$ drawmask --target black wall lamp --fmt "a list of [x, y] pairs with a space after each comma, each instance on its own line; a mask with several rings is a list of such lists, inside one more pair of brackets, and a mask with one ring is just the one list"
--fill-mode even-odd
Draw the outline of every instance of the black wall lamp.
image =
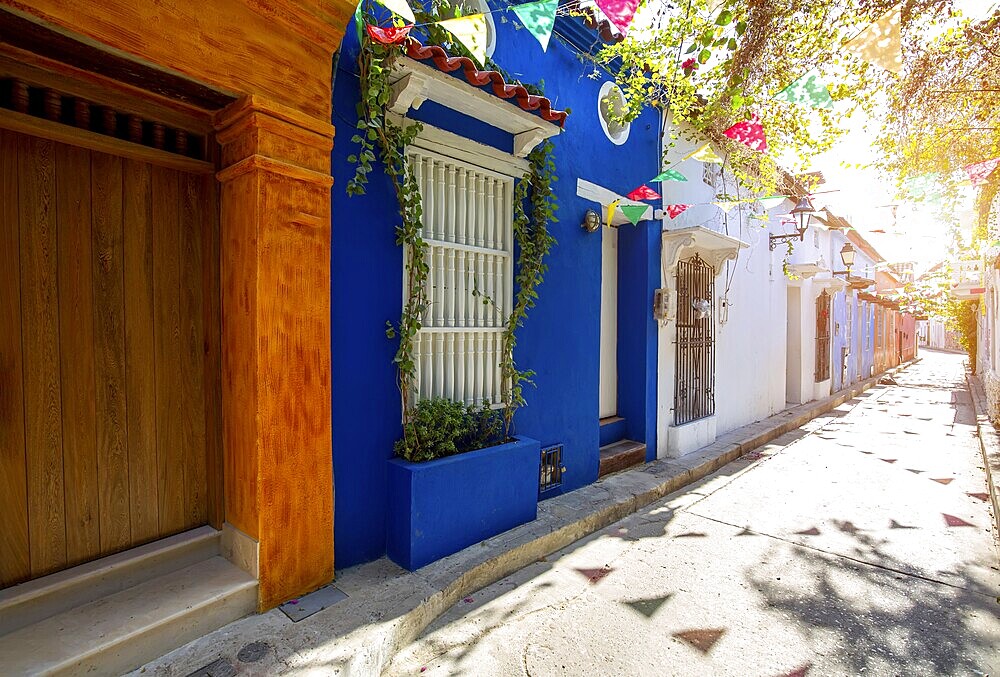
[[777, 242], [781, 241], [796, 240], [803, 241], [811, 216], [816, 211], [808, 196], [803, 196], [795, 207], [791, 210], [791, 214], [795, 217], [797, 224], [797, 228], [795, 233], [782, 234], [769, 236], [769, 250], [774, 251]]

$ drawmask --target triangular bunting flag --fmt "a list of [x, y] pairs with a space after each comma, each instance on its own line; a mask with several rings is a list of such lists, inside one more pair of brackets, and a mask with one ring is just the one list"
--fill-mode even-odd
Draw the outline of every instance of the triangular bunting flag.
[[712, 202], [713, 205], [717, 206], [724, 211], [728, 213], [732, 208], [741, 203], [737, 200], [717, 200]]
[[766, 214], [751, 214], [750, 217], [751, 218], [758, 220], [767, 221], [770, 217]]
[[637, 225], [638, 221], [642, 219], [644, 215], [649, 209], [649, 207], [645, 205], [622, 205], [620, 209], [623, 214], [633, 225]]
[[767, 149], [767, 142], [764, 130], [757, 116], [753, 116], [751, 120], [737, 123], [733, 125], [723, 132], [724, 135], [734, 140], [744, 144], [754, 150], [763, 151]]
[[486, 59], [487, 37], [487, 23], [484, 15], [480, 13], [438, 22], [437, 25], [451, 33], [470, 53], [479, 65], [483, 65]]
[[619, 204], [621, 200], [614, 200], [607, 206], [606, 215], [606, 225], [611, 226], [615, 211]]
[[982, 185], [996, 168], [1000, 162], [1000, 157], [965, 166], [964, 169], [968, 175], [971, 182], [974, 187]]
[[359, 44], [361, 43], [363, 38], [365, 21], [364, 20], [363, 7], [365, 3], [364, 0], [360, 0], [354, 14], [354, 19], [357, 38]]
[[707, 143], [686, 156], [681, 160], [692, 159], [707, 163], [723, 164], [723, 160], [714, 152], [710, 144]]
[[784, 196], [773, 195], [760, 198], [758, 201], [765, 210], [769, 210], [781, 204], [787, 198]]
[[512, 6], [511, 8], [531, 34], [535, 37], [542, 46], [543, 52], [547, 50], [547, 46], [554, 26], [555, 18], [558, 7], [558, 0], [541, 0], [541, 1]]
[[673, 169], [668, 169], [655, 177], [648, 182], [677, 181], [687, 181], [686, 177], [678, 171]]
[[902, 68], [901, 35], [901, 4], [895, 7], [844, 46], [862, 59], [879, 66], [888, 71], [899, 74]]
[[817, 71], [812, 70], [793, 82], [776, 94], [773, 98], [777, 100], [785, 101], [796, 104], [803, 104], [815, 108], [832, 109], [834, 104], [828, 88]]
[[595, 0], [595, 2], [610, 22], [616, 26], [620, 32], [624, 33], [631, 22], [638, 6], [640, 0]]
[[631, 200], [636, 201], [657, 199], [662, 196], [644, 184], [626, 195]]
[[410, 24], [400, 27], [381, 27], [368, 24], [366, 28], [369, 35], [374, 41], [384, 45], [397, 44], [404, 41], [414, 24]]
[[408, 23], [412, 24], [416, 23], [416, 20], [412, 10], [406, 0], [376, 0], [381, 4], [388, 9], [403, 18]]
[[671, 204], [666, 206], [666, 210], [671, 219], [674, 219], [686, 210], [692, 205], [688, 204]]

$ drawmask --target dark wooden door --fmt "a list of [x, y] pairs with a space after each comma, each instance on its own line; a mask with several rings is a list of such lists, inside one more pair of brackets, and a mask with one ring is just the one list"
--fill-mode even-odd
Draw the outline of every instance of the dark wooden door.
[[213, 177], [186, 173], [0, 129], [0, 554], [0, 588], [207, 523], [214, 481], [207, 470], [219, 448], [218, 281], [217, 229]]

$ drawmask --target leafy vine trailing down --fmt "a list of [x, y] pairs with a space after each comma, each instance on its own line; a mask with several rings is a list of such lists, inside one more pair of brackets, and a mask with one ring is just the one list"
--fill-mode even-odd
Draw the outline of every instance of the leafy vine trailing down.
[[[347, 195], [364, 195], [378, 150], [385, 171], [392, 183], [400, 208], [401, 223], [396, 226], [396, 243], [404, 248], [406, 299], [398, 323], [386, 322], [386, 334], [389, 339], [398, 337], [399, 343], [394, 359], [403, 408], [403, 438], [395, 447], [400, 456], [426, 461], [439, 455], [429, 449], [427, 420], [419, 421], [416, 415], [416, 380], [415, 341], [429, 306], [427, 245], [421, 237], [422, 209], [419, 185], [407, 162], [406, 150], [423, 128], [418, 122], [397, 124], [387, 118], [386, 110], [391, 90], [389, 79], [393, 62], [402, 53], [403, 45], [381, 45], [363, 36], [358, 59], [361, 98], [357, 107], [359, 119], [352, 142], [358, 145], [358, 152], [349, 156], [348, 161], [356, 164], [354, 177], [347, 182]], [[549, 222], [554, 222], [557, 205], [551, 184], [557, 180], [551, 155], [552, 144], [548, 142], [528, 155], [530, 169], [515, 187], [513, 232], [519, 251], [515, 279], [518, 289], [513, 308], [504, 321], [500, 365], [502, 382], [504, 438], [509, 440], [514, 411], [524, 404], [523, 383], [530, 383], [535, 372], [518, 370], [514, 360], [515, 334], [538, 297], [537, 288], [547, 270], [544, 259], [555, 242], [548, 229]], [[483, 302], [502, 312], [493, 300], [484, 297]], [[530, 214], [524, 210], [528, 199], [531, 205]]]
[[[558, 207], [551, 185], [558, 180], [552, 155], [552, 143], [547, 141], [528, 155], [530, 170], [517, 185], [514, 192], [514, 210], [513, 233], [520, 250], [515, 279], [518, 289], [513, 309], [507, 319], [502, 337], [501, 373], [503, 386], [505, 436], [509, 438], [514, 411], [525, 404], [522, 384], [531, 382], [535, 372], [531, 370], [520, 371], [515, 364], [513, 354], [516, 343], [516, 329], [522, 325], [528, 310], [534, 307], [538, 294], [536, 290], [548, 269], [544, 261], [555, 241], [548, 229], [548, 223], [558, 221], [555, 215]], [[530, 214], [525, 211], [525, 199], [530, 199], [531, 207]]]

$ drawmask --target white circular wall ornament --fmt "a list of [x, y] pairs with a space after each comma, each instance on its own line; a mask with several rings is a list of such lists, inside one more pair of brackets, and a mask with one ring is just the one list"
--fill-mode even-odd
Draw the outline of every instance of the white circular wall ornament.
[[597, 103], [598, 115], [603, 130], [609, 140], [616, 145], [622, 145], [627, 141], [630, 129], [630, 123], [624, 123], [616, 122], [613, 117], [625, 110], [625, 99], [622, 90], [614, 82], [604, 82], [600, 90]]
[[455, 8], [460, 6], [462, 16], [468, 16], [473, 14], [482, 13], [485, 18], [487, 26], [486, 51], [487, 57], [491, 58], [495, 52], [496, 44], [496, 27], [490, 7], [486, 0], [455, 0], [449, 9], [442, 8], [438, 14], [441, 19], [455, 18]]

